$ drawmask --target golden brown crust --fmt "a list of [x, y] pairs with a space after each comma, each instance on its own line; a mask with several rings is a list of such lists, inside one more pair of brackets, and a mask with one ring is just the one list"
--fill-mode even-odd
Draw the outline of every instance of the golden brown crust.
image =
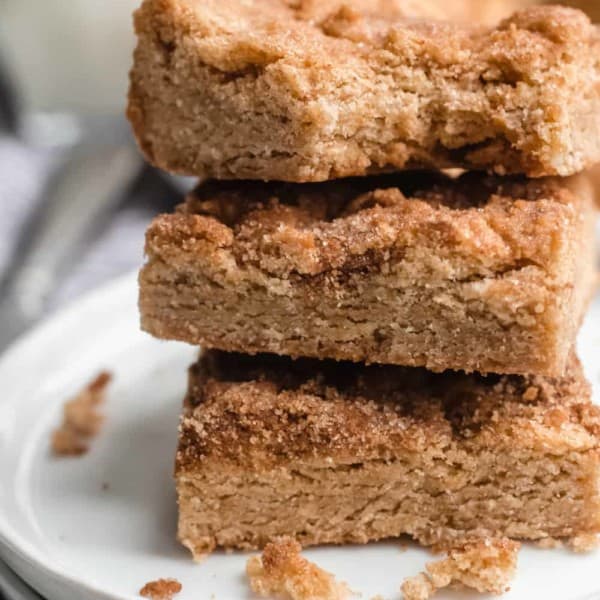
[[557, 255], [566, 248], [569, 239], [575, 236], [590, 205], [591, 188], [587, 178], [527, 180], [499, 178], [470, 173], [455, 179], [434, 173], [414, 173], [335, 181], [319, 184], [292, 184], [252, 182], [210, 182], [197, 188], [176, 215], [158, 217], [147, 231], [146, 252], [150, 257], [179, 252], [188, 254], [180, 258], [191, 262], [210, 248], [216, 262], [219, 251], [230, 250], [238, 266], [251, 265], [276, 276], [316, 276], [334, 271], [355, 270], [399, 261], [414, 247], [435, 249], [437, 258], [449, 258], [458, 263], [454, 278], [503, 272], [533, 263], [555, 275]]
[[552, 453], [596, 451], [600, 448], [600, 409], [590, 404], [590, 390], [577, 360], [572, 358], [567, 377], [559, 379], [536, 377], [466, 375], [461, 373], [432, 374], [424, 370], [300, 359], [296, 361], [271, 355], [249, 356], [209, 350], [191, 370], [186, 414], [182, 420], [177, 465], [178, 472], [195, 469], [206, 460], [218, 460], [225, 464], [269, 467], [316, 455], [330, 457], [335, 461], [387, 460], [405, 453], [429, 449], [444, 455], [454, 449], [546, 449]]
[[599, 75], [598, 60], [599, 35], [582, 12], [560, 7], [533, 7], [520, 11], [492, 29], [433, 21], [431, 11], [420, 14], [428, 19], [412, 19], [406, 2], [251, 0], [146, 0], [135, 17], [139, 42], [132, 71], [128, 113], [141, 146], [149, 159], [162, 168], [192, 175], [298, 181], [316, 181], [415, 166], [461, 166], [534, 176], [574, 174], [600, 159]]
[[275, 596], [290, 600], [344, 600], [352, 596], [345, 583], [336, 581], [334, 576], [301, 556], [301, 546], [294, 539], [284, 537], [275, 540], [265, 546], [262, 556], [253, 556], [247, 562], [246, 572], [252, 589], [258, 595], [264, 597], [271, 597]]

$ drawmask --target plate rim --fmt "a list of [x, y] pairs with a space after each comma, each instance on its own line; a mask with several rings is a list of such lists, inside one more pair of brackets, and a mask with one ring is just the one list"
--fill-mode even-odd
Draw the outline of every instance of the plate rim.
[[[104, 297], [109, 296], [117, 297], [135, 291], [137, 283], [137, 269], [121, 275], [79, 295], [44, 318], [10, 343], [0, 354], [0, 378], [7, 364], [21, 354], [27, 354], [28, 349], [36, 346], [38, 339], [43, 338], [74, 312], [83, 313], [93, 310], [94, 306], [101, 304]], [[92, 580], [83, 580], [54, 562], [49, 563], [34, 546], [15, 529], [0, 511], [0, 557], [27, 583], [37, 591], [38, 589], [20, 566], [26, 565], [58, 583], [70, 585], [79, 592], [93, 594], [98, 598], [114, 599], [119, 597], [109, 593]], [[0, 406], [4, 403], [0, 397]]]

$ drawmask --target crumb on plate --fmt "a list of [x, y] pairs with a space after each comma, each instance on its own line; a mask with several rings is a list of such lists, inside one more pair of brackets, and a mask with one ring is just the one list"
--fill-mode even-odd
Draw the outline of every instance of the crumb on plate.
[[175, 579], [159, 579], [157, 580], [146, 583], [139, 593], [143, 597], [149, 598], [152, 600], [170, 600], [183, 589], [180, 582]]
[[288, 537], [281, 537], [266, 545], [261, 556], [252, 556], [247, 563], [246, 570], [252, 590], [261, 596], [278, 595], [289, 600], [343, 600], [349, 597], [351, 593], [346, 583], [336, 581], [335, 577], [301, 556], [301, 545], [293, 539]]
[[53, 431], [51, 442], [52, 452], [58, 456], [78, 456], [86, 453], [89, 449], [88, 441], [99, 433], [104, 418], [97, 408], [104, 402], [106, 389], [112, 378], [110, 372], [104, 371], [98, 375], [76, 396], [65, 404], [63, 410], [63, 421], [60, 426]]
[[516, 571], [517, 557], [520, 543], [505, 538], [500, 539], [485, 539], [466, 542], [461, 546], [449, 550], [446, 558], [426, 565], [426, 571], [405, 580], [401, 588], [404, 600], [427, 600], [433, 596], [436, 591], [456, 583], [483, 593], [488, 592], [499, 594], [508, 590], [508, 585]]
[[571, 550], [578, 553], [585, 553], [597, 549], [600, 545], [600, 538], [595, 534], [580, 534], [567, 540], [566, 545]]

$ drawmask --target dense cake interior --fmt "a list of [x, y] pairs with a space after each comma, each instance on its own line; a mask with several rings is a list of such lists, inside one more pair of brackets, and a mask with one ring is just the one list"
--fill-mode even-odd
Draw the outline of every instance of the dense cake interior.
[[423, 544], [447, 543], [475, 536], [526, 538], [568, 537], [600, 530], [599, 457], [600, 409], [590, 404], [589, 387], [575, 358], [565, 378], [479, 376], [456, 373], [433, 374], [423, 370], [283, 358], [263, 355], [256, 357], [210, 351], [192, 369], [177, 458], [177, 480], [180, 511], [179, 538], [198, 556], [216, 547], [260, 547], [275, 535], [291, 535], [304, 544], [361, 542], [409, 533]]
[[148, 262], [140, 275], [142, 326], [154, 336], [229, 350], [422, 366], [438, 371], [450, 368], [492, 372], [562, 374], [591, 289], [593, 233], [592, 190], [588, 177], [534, 180], [496, 178], [474, 173], [455, 178], [433, 173], [411, 173], [304, 185], [245, 182], [210, 182], [199, 187], [176, 215], [162, 215], [148, 229], [146, 247]]
[[128, 114], [145, 155], [163, 169], [191, 175], [229, 179], [315, 181], [415, 167], [461, 167], [532, 176], [572, 175], [600, 159], [600, 95], [598, 91], [600, 36], [583, 13], [563, 7], [529, 7], [490, 28], [445, 22], [424, 8], [432, 3], [403, 1], [273, 0], [146, 0], [136, 15], [138, 42], [131, 78]]

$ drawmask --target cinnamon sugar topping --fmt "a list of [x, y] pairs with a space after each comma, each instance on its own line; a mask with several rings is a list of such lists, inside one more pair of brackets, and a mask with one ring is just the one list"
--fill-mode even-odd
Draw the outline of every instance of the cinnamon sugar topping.
[[[436, 374], [420, 369], [291, 358], [269, 355], [248, 356], [209, 350], [191, 370], [187, 414], [183, 419], [177, 463], [180, 470], [191, 468], [205, 455], [236, 464], [254, 460], [258, 456], [269, 464], [312, 455], [316, 449], [331, 456], [351, 454], [356, 461], [378, 456], [387, 457], [406, 451], [438, 447], [446, 452], [450, 446], [466, 448], [526, 447], [552, 443], [561, 448], [567, 443], [573, 450], [597, 449], [600, 432], [600, 409], [589, 403], [590, 389], [575, 358], [571, 359], [566, 377], [558, 379], [535, 377], [480, 375], [448, 372]], [[535, 400], [524, 400], [523, 396], [532, 386], [538, 390]], [[547, 416], [560, 412], [566, 416], [557, 429], [556, 418]]]

